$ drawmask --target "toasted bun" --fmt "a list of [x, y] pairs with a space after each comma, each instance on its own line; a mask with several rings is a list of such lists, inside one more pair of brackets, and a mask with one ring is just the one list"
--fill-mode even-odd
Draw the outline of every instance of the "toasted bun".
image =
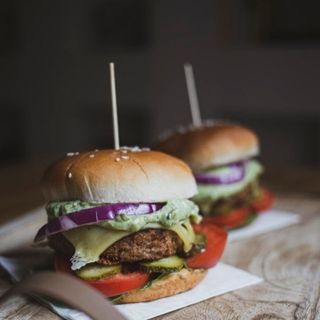
[[145, 302], [154, 300], [174, 295], [180, 293], [184, 292], [193, 288], [206, 276], [207, 270], [199, 269], [191, 270], [185, 269], [180, 270], [182, 271], [171, 273], [167, 277], [154, 281], [151, 286], [145, 289], [141, 289], [135, 290], [123, 295], [119, 303], [130, 303]]
[[171, 134], [164, 139], [160, 141], [156, 148], [157, 149], [177, 157], [188, 163], [193, 170], [197, 172], [213, 166], [223, 165], [251, 157], [256, 156], [259, 152], [259, 143], [257, 137], [254, 132], [242, 126], [233, 124], [223, 123], [215, 123], [217, 124], [206, 125], [201, 127], [191, 128], [184, 130], [180, 130]]
[[162, 202], [179, 198], [191, 198], [196, 192], [196, 184], [190, 168], [183, 161], [163, 153], [144, 149], [132, 148], [122, 148], [118, 150], [105, 150], [72, 154], [50, 166], [45, 173], [43, 179], [43, 190], [47, 201], [56, 201], [79, 200], [101, 203], [113, 203]]

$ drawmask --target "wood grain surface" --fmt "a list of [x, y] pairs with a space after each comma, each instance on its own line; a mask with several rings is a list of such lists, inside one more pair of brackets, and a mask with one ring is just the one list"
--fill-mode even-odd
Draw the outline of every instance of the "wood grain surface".
[[[277, 199], [276, 208], [293, 211], [301, 214], [302, 220], [301, 224], [231, 243], [224, 254], [223, 261], [227, 263], [248, 271], [265, 279], [263, 283], [214, 298], [160, 317], [155, 319], [244, 319], [320, 319], [320, 200], [316, 197], [298, 194], [279, 194]], [[12, 297], [0, 306], [0, 319], [60, 319], [55, 315], [42, 307], [22, 297]], [[8, 233], [0, 235], [0, 242], [3, 248], [7, 242], [11, 242], [11, 248], [25, 247], [34, 234], [35, 226], [25, 219], [22, 226], [8, 237]], [[0, 272], [0, 294], [10, 286], [9, 281], [5, 274]], [[17, 238], [13, 235], [24, 233]]]

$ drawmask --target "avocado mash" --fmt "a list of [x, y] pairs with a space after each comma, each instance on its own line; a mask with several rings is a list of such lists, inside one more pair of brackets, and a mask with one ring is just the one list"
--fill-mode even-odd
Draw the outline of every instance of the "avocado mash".
[[[192, 222], [200, 223], [201, 218], [198, 213], [199, 209], [191, 200], [184, 199], [169, 200], [161, 209], [151, 214], [139, 215], [130, 215], [120, 214], [113, 220], [107, 220], [99, 224], [99, 226], [109, 229], [133, 232], [137, 231], [145, 227], [146, 224], [155, 223], [162, 225], [164, 227], [170, 227], [189, 218], [190, 218]], [[96, 207], [99, 205], [77, 200], [78, 201], [58, 202], [53, 202], [48, 204], [47, 211], [49, 219], [61, 216], [62, 215], [92, 207]]]

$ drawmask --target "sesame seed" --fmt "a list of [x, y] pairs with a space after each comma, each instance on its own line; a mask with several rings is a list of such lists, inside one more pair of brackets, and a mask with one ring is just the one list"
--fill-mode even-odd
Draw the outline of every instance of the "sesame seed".
[[74, 156], [74, 153], [72, 152], [68, 152], [70, 153], [67, 153], [68, 158], [70, 156]]
[[96, 155], [93, 154], [90, 154], [89, 157], [92, 158]]
[[123, 155], [122, 154], [121, 159], [128, 160], [129, 158], [129, 156]]
[[123, 153], [134, 152], [132, 153], [146, 151], [150, 151], [150, 149], [148, 148], [141, 148], [138, 146], [129, 147], [127, 146], [123, 146], [120, 148], [120, 152]]
[[115, 161], [119, 162], [121, 160], [118, 156], [115, 160]]
[[98, 152], [99, 150], [100, 149], [95, 149], [94, 152]]
[[68, 174], [68, 178], [72, 178], [72, 173], [70, 171]]

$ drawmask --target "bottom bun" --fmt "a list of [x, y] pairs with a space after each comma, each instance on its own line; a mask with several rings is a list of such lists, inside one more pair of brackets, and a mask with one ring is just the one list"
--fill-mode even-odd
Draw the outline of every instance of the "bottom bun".
[[190, 270], [184, 268], [180, 271], [169, 274], [165, 277], [158, 280], [154, 280], [151, 285], [152, 286], [142, 289], [137, 289], [122, 295], [121, 298], [116, 302], [121, 304], [124, 303], [132, 303], [145, 302], [154, 300], [174, 295], [191, 289], [197, 285], [205, 276], [208, 271], [203, 269], [198, 269]]

